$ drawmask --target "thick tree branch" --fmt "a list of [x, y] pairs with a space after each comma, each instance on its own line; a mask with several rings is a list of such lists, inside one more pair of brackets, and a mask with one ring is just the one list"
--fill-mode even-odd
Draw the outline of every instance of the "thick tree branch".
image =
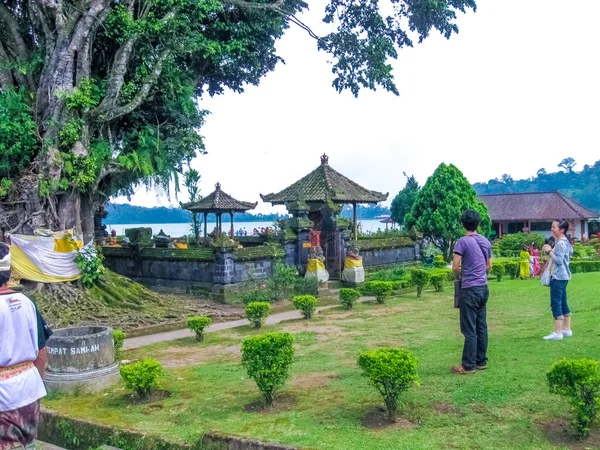
[[164, 63], [171, 52], [168, 50], [164, 50], [158, 58], [150, 74], [133, 99], [128, 104], [112, 108], [105, 111], [101, 111], [97, 110], [92, 113], [92, 117], [100, 121], [106, 122], [114, 120], [130, 113], [142, 104], [147, 97], [151, 89], [155, 84], [162, 72]]
[[283, 7], [284, 3], [284, 0], [278, 0], [272, 3], [257, 3], [249, 1], [241, 0], [225, 0], [224, 3], [228, 3], [237, 6], [241, 8], [249, 9], [270, 10], [277, 10]]
[[15, 48], [13, 50], [16, 52], [19, 59], [27, 59], [29, 55], [27, 47], [19, 29], [19, 25], [16, 19], [10, 10], [2, 3], [0, 3], [0, 18], [6, 26], [6, 28], [12, 39]]
[[14, 82], [11, 71], [7, 69], [9, 62], [9, 57], [5, 50], [3, 45], [0, 40], [0, 87], [3, 89], [14, 86]]
[[[123, 85], [128, 68], [129, 62], [135, 46], [140, 36], [136, 34], [123, 44], [118, 50], [116, 54], [111, 68], [111, 72], [109, 80], [107, 93], [99, 106], [96, 114], [100, 114], [104, 111], [108, 111], [116, 105]], [[175, 16], [175, 12], [171, 11], [164, 16], [161, 20], [162, 23], [166, 23]]]

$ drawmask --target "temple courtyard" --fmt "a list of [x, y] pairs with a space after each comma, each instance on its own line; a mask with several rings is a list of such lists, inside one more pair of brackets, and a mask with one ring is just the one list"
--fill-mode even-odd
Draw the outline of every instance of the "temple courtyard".
[[[263, 409], [255, 383], [249, 379], [240, 362], [240, 341], [246, 337], [259, 332], [247, 326], [211, 332], [201, 344], [191, 337], [158, 343], [126, 351], [124, 357], [129, 360], [151, 357], [161, 362], [165, 370], [157, 393], [147, 402], [140, 403], [120, 384], [105, 392], [64, 397], [51, 393], [42, 405], [65, 416], [144, 433], [194, 447], [206, 432], [222, 432], [307, 449], [431, 449], [452, 448], [511, 449], [596, 448], [600, 443], [600, 431], [595, 425], [588, 440], [579, 443], [572, 437], [569, 425], [571, 414], [566, 399], [549, 393], [545, 373], [554, 362], [564, 357], [600, 359], [598, 316], [600, 309], [600, 273], [575, 274], [568, 290], [573, 312], [574, 337], [558, 342], [546, 342], [541, 339], [550, 329], [549, 292], [536, 281], [507, 280], [490, 283], [491, 295], [487, 310], [490, 333], [489, 370], [466, 376], [450, 375], [449, 368], [460, 361], [462, 341], [458, 323], [458, 312], [452, 306], [452, 289], [439, 293], [427, 290], [419, 300], [413, 290], [392, 296], [383, 304], [360, 302], [350, 312], [337, 307], [323, 310], [312, 320], [295, 320], [264, 326], [260, 332], [287, 331], [294, 335], [295, 355], [290, 378], [278, 394], [273, 408]], [[356, 364], [359, 351], [385, 346], [402, 347], [418, 357], [420, 384], [403, 394], [397, 423], [389, 424], [383, 418], [381, 396], [371, 387]]]

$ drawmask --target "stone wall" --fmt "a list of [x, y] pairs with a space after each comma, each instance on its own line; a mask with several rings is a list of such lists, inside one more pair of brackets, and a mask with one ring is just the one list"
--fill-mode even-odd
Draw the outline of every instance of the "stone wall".
[[361, 255], [363, 258], [363, 263], [364, 267], [371, 267], [397, 264], [415, 261], [415, 246], [410, 247], [392, 248], [387, 249], [385, 248], [361, 251]]

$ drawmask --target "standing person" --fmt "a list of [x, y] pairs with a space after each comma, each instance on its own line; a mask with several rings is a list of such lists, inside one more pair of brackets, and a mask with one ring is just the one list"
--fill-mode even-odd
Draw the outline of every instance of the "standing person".
[[570, 259], [573, 253], [573, 249], [568, 239], [567, 234], [569, 229], [569, 225], [567, 221], [565, 219], [553, 221], [551, 230], [555, 240], [554, 248], [547, 244], [543, 248], [549, 255], [551, 266], [550, 297], [551, 308], [554, 319], [554, 332], [544, 337], [544, 340], [561, 340], [565, 337], [571, 337], [573, 333], [571, 329], [571, 315], [567, 300], [567, 284], [571, 278], [570, 263]]
[[520, 278], [523, 279], [528, 279], [530, 274], [530, 255], [526, 246], [525, 245], [520, 253]]
[[452, 373], [464, 375], [473, 373], [477, 370], [487, 370], [487, 358], [488, 336], [486, 314], [486, 306], [489, 296], [487, 281], [487, 271], [492, 267], [492, 251], [490, 242], [484, 237], [478, 234], [477, 230], [481, 221], [479, 214], [472, 210], [465, 210], [460, 221], [466, 230], [466, 237], [460, 238], [455, 247], [452, 267], [456, 277], [462, 276], [460, 310], [460, 323], [461, 331], [464, 337], [464, 343], [461, 366], [452, 367]]
[[536, 243], [533, 243], [532, 247], [530, 252], [532, 257], [532, 271], [531, 276], [533, 277], [537, 277], [540, 273], [539, 251]]
[[0, 450], [31, 449], [36, 438], [39, 420], [40, 400], [46, 393], [42, 379], [47, 363], [46, 337], [51, 333], [32, 301], [24, 295], [8, 289], [11, 259], [9, 246], [0, 242]]

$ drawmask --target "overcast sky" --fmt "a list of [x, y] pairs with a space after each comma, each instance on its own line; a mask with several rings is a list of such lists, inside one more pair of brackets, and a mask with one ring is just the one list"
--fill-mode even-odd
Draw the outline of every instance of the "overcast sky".
[[[384, 91], [362, 91], [357, 99], [349, 93], [338, 94], [331, 86], [332, 78], [327, 54], [317, 51], [315, 42], [300, 28], [290, 28], [277, 45], [278, 53], [287, 61], [263, 79], [259, 87], [249, 86], [243, 94], [230, 93], [200, 102], [202, 107], [211, 111], [201, 132], [209, 154], [198, 157], [192, 165], [201, 172], [201, 195], [209, 194], [218, 180], [226, 192], [243, 201], [259, 201], [256, 213], [274, 210], [260, 201], [259, 193], [278, 192], [318, 166], [320, 154], [327, 153], [332, 167], [369, 189], [390, 193], [389, 201], [405, 183], [402, 171], [415, 175], [422, 185], [441, 162], [454, 163], [471, 182], [484, 181], [509, 173], [514, 179], [532, 176], [542, 167], [552, 172], [564, 157], [573, 156], [578, 163], [576, 170], [600, 158], [600, 33], [596, 24], [600, 11], [600, 0], [477, 0], [479, 11], [458, 17], [460, 32], [449, 40], [433, 34], [425, 43], [403, 50], [393, 66], [400, 97]], [[170, 206], [174, 201], [141, 187], [131, 201], [142, 206]], [[301, 18], [319, 32], [324, 3], [312, 3], [311, 11]], [[178, 199], [186, 201], [185, 192]]]

